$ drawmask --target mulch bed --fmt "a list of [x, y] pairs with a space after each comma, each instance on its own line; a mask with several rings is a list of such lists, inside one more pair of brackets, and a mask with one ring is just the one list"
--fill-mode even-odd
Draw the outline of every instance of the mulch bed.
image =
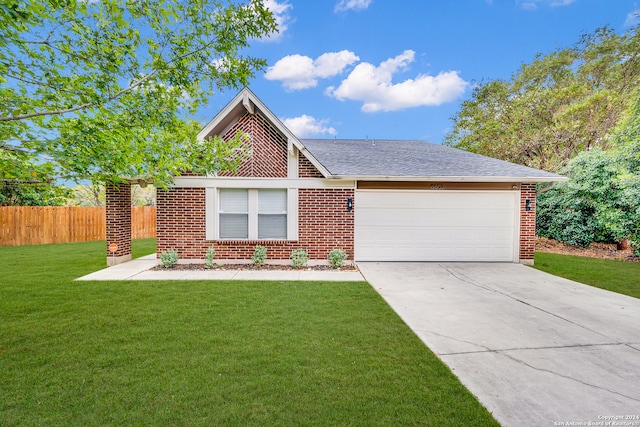
[[[604, 259], [634, 262], [640, 262], [640, 257], [633, 256], [633, 251], [629, 248], [620, 249], [616, 244], [593, 243], [587, 248], [582, 248], [564, 244], [554, 240], [542, 237], [536, 237], [536, 251]], [[290, 265], [282, 265], [266, 264], [259, 267], [249, 263], [247, 264], [220, 264], [211, 269], [207, 269], [204, 264], [177, 264], [168, 268], [164, 268], [160, 266], [153, 267], [152, 271], [182, 270], [211, 271], [224, 271], [228, 270], [235, 271], [249, 270], [258, 271], [303, 271], [357, 271], [357, 267], [349, 265], [338, 269], [334, 269], [328, 265], [324, 265], [308, 266], [303, 268], [297, 269]]]
[[309, 266], [297, 269], [290, 265], [283, 265], [267, 264], [260, 266], [256, 266], [253, 264], [221, 264], [217, 265], [213, 268], [206, 268], [204, 264], [175, 264], [174, 266], [167, 268], [157, 266], [150, 270], [155, 271], [179, 270], [212, 271], [225, 271], [229, 270], [234, 271], [245, 271], [249, 270], [256, 271], [357, 271], [356, 266], [345, 266], [335, 269], [328, 265], [323, 265]]
[[536, 251], [541, 252], [553, 253], [587, 257], [614, 260], [633, 262], [640, 262], [640, 258], [633, 255], [632, 249], [628, 248], [621, 249], [615, 244], [593, 243], [587, 248], [582, 248], [564, 244], [554, 240], [542, 237], [536, 237]]

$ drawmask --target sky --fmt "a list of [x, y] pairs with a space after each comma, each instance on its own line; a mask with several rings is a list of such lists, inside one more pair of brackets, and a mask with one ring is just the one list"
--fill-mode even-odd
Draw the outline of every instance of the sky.
[[[268, 60], [267, 68], [255, 76], [249, 87], [278, 118], [299, 138], [378, 139], [414, 139], [441, 143], [452, 127], [452, 120], [464, 100], [470, 99], [474, 85], [496, 79], [509, 79], [523, 63], [530, 63], [537, 53], [545, 54], [577, 44], [581, 36], [606, 25], [621, 34], [640, 22], [638, 3], [626, 0], [265, 0], [265, 4], [276, 17], [281, 32], [260, 40], [254, 40], [246, 53]], [[213, 118], [237, 93], [233, 88], [213, 96], [197, 118], [204, 124]]]

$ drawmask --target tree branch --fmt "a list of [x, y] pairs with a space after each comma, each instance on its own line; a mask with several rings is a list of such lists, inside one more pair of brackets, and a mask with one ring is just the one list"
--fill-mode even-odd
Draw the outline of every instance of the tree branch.
[[72, 108], [49, 111], [37, 112], [24, 114], [13, 116], [0, 117], [0, 122], [5, 122], [23, 120], [35, 117], [38, 117], [50, 115], [60, 115], [70, 113], [105, 103], [116, 99], [139, 86], [156, 74], [157, 70], [154, 70], [149, 73], [129, 86], [121, 90], [115, 94], [106, 98], [100, 103], [86, 103]]

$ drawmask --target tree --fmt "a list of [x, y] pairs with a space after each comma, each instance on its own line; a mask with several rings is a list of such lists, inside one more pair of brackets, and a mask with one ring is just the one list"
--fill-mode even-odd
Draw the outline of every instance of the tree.
[[[77, 206], [105, 206], [106, 196], [106, 190], [104, 185], [98, 184], [90, 185], [77, 185], [73, 188], [72, 193], [73, 197], [69, 199], [69, 204]], [[144, 188], [139, 185], [131, 185], [131, 206], [156, 206], [156, 188], [152, 185], [146, 185]]]
[[613, 242], [629, 239], [636, 255], [640, 256], [640, 99], [637, 95], [640, 91], [636, 91], [635, 101], [632, 107], [612, 132], [612, 142], [615, 146], [607, 151], [597, 148], [580, 154], [569, 162], [563, 172], [570, 177], [570, 181], [561, 183], [554, 188], [539, 195], [537, 209], [537, 227], [540, 235], [578, 246], [586, 246], [592, 242]]
[[73, 186], [72, 193], [73, 197], [69, 200], [69, 204], [75, 206], [104, 206], [106, 201], [106, 193], [104, 185], [96, 184], [87, 185], [83, 184]]
[[189, 118], [218, 90], [247, 85], [251, 77], [267, 64], [264, 60], [242, 54], [250, 41], [261, 38], [276, 30], [274, 18], [259, 0], [232, 1], [210, 0], [161, 1], [157, 0], [120, 1], [112, 0], [89, 1], [83, 0], [7, 0], [0, 9], [0, 150], [0, 172], [3, 176], [16, 175], [16, 164], [8, 161], [9, 153], [21, 153], [32, 165], [46, 165], [52, 177], [58, 177], [116, 183], [127, 177], [151, 180], [161, 187], [169, 185], [173, 177], [186, 170], [201, 173], [209, 173], [235, 166], [242, 157], [237, 155], [243, 135], [224, 143], [218, 138], [196, 142], [199, 124]]
[[62, 185], [58, 185], [50, 180], [51, 169], [49, 165], [35, 162], [26, 153], [15, 150], [0, 150], [0, 165], [6, 165], [0, 178], [0, 206], [31, 206], [64, 205], [69, 194], [68, 189]]
[[454, 127], [444, 140], [447, 145], [550, 171], [558, 171], [579, 153], [596, 147], [607, 148], [611, 147], [610, 132], [633, 101], [632, 92], [640, 83], [640, 25], [619, 36], [607, 28], [598, 29], [595, 33], [583, 36], [582, 40], [572, 48], [559, 50], [543, 56], [539, 54], [532, 63], [526, 64], [509, 80], [495, 80], [482, 83], [475, 88], [471, 98], [463, 103], [459, 112], [453, 119]]

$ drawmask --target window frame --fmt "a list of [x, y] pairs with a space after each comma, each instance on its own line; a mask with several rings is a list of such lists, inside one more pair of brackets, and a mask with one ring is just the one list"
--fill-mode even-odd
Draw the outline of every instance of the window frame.
[[[244, 241], [248, 242], [255, 241], [263, 242], [268, 241], [298, 241], [298, 188], [273, 187], [263, 188], [210, 187], [206, 191], [206, 240], [211, 241]], [[248, 238], [220, 238], [220, 192], [227, 189], [248, 190]], [[258, 238], [258, 220], [259, 210], [258, 195], [260, 190], [278, 190], [285, 191], [286, 196], [286, 237], [282, 238], [270, 238], [262, 239]]]

